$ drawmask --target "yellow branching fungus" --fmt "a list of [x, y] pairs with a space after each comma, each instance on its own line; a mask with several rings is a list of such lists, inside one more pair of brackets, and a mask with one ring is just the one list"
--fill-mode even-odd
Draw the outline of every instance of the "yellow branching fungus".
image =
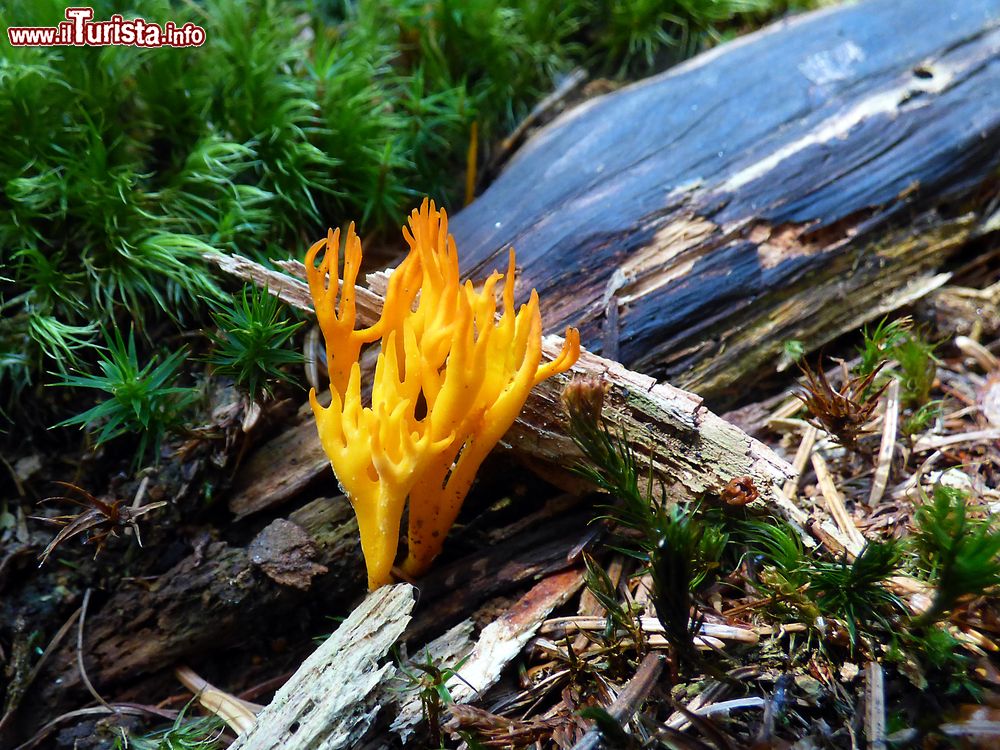
[[[407, 575], [421, 575], [436, 557], [484, 458], [513, 423], [534, 385], [573, 366], [580, 353], [578, 330], [568, 328], [564, 347], [555, 361], [541, 364], [541, 323], [537, 293], [515, 312], [514, 299], [515, 257], [511, 249], [507, 274], [494, 271], [478, 291], [470, 281], [460, 282], [456, 244], [447, 230], [447, 214], [425, 199], [420, 209], [413, 211], [403, 232], [410, 251], [389, 278], [381, 319], [368, 328], [356, 329], [355, 286], [363, 254], [353, 223], [347, 231], [342, 281], [339, 266], [340, 231], [332, 231], [308, 250], [305, 265], [319, 323], [325, 336], [331, 395], [330, 407], [321, 407], [313, 390], [310, 395], [321, 443], [356, 512], [371, 590], [390, 581], [404, 505], [409, 498], [408, 555], [402, 567]], [[380, 342], [369, 407], [363, 404], [359, 356], [363, 345]], [[496, 291], [503, 282], [499, 317]]]

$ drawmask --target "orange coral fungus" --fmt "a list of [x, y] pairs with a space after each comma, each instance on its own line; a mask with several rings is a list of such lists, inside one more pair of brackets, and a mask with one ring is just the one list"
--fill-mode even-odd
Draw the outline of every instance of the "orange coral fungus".
[[[447, 214], [425, 199], [420, 209], [413, 211], [403, 233], [410, 251], [389, 278], [383, 312], [373, 326], [355, 330], [355, 285], [363, 252], [352, 223], [346, 235], [342, 283], [339, 277], [339, 229], [313, 245], [306, 255], [306, 269], [319, 323], [325, 336], [332, 402], [324, 409], [310, 392], [321, 443], [356, 512], [371, 589], [390, 582], [404, 506], [409, 498], [408, 556], [402, 567], [408, 575], [421, 575], [436, 557], [484, 458], [513, 423], [534, 385], [569, 368], [579, 357], [579, 333], [568, 328], [564, 347], [555, 360], [541, 365], [541, 323], [537, 293], [515, 312], [514, 299], [515, 256], [512, 249], [506, 275], [495, 271], [477, 292], [471, 281], [460, 282], [456, 244], [447, 230]], [[370, 406], [363, 406], [359, 357], [363, 345], [380, 341]], [[503, 282], [499, 318], [496, 290]], [[325, 250], [317, 267], [316, 257]]]

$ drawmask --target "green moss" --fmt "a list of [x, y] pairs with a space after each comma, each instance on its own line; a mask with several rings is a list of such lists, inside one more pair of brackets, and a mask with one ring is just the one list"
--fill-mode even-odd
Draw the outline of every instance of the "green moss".
[[[22, 48], [3, 45], [0, 58], [0, 311], [0, 382], [15, 397], [47, 370], [96, 365], [89, 343], [95, 327], [133, 324], [143, 344], [158, 323], [207, 320], [202, 298], [225, 299], [202, 256], [211, 250], [236, 251], [262, 259], [295, 255], [327, 227], [359, 219], [364, 233], [394, 227], [422, 194], [455, 209], [462, 195], [471, 126], [478, 122], [482, 150], [507, 133], [564, 72], [581, 64], [600, 74], [615, 70], [638, 76], [717, 39], [716, 27], [745, 12], [785, 7], [774, 0], [687, 0], [665, 9], [653, 3], [618, 4], [581, 0], [530, 2], [526, 0], [361, 0], [355, 3], [278, 0], [120, 3], [101, 0], [93, 3], [95, 21], [119, 13], [158, 22], [195, 23], [206, 29], [206, 44], [196, 48]], [[54, 25], [64, 19], [64, 2], [16, 0], [0, 10], [4, 25]]]

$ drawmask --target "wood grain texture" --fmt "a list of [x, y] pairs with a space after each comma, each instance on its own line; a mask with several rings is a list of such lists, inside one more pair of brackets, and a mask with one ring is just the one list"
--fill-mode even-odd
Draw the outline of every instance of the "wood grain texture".
[[[84, 642], [87, 670], [92, 683], [101, 686], [118, 685], [161, 670], [183, 660], [241, 643], [250, 632], [258, 632], [293, 614], [310, 597], [321, 597], [326, 601], [347, 601], [363, 592], [363, 563], [353, 511], [345, 501], [321, 497], [290, 515], [289, 520], [308, 534], [315, 546], [315, 561], [330, 571], [315, 578], [308, 592], [276, 582], [261, 569], [250, 546], [243, 549], [218, 540], [206, 543], [145, 586], [121, 586], [88, 618]], [[54, 712], [65, 709], [80, 697], [82, 687], [74, 643], [67, 643], [55, 653], [43, 673], [48, 678], [38, 682], [38, 703]]]
[[231, 746], [232, 750], [336, 750], [355, 747], [373, 724], [385, 700], [383, 687], [394, 677], [396, 669], [386, 658], [390, 649], [403, 633], [415, 602], [415, 589], [407, 583], [383, 587], [369, 594], [364, 600], [323, 644], [311, 654], [259, 715], [255, 724]]
[[[442, 667], [452, 667], [461, 662], [458, 674], [447, 681], [446, 685], [455, 703], [472, 703], [497, 682], [512, 660], [517, 657], [551, 611], [571, 598], [584, 582], [583, 572], [578, 568], [547, 576], [534, 586], [503, 614], [484, 628], [475, 644], [468, 641], [468, 631], [458, 626], [431, 644], [440, 656], [435, 663]], [[403, 695], [390, 729], [405, 744], [422, 720], [422, 708], [416, 695]]]
[[[214, 541], [198, 549], [146, 586], [121, 587], [87, 618], [83, 651], [90, 680], [103, 691], [119, 688], [186, 659], [196, 663], [205, 655], [232, 648], [235, 655], [251, 633], [256, 638], [287, 625], [309, 601], [322, 601], [330, 610], [359, 598], [365, 588], [365, 571], [354, 514], [345, 498], [318, 498], [289, 515], [288, 520], [309, 534], [315, 547], [315, 561], [328, 570], [314, 577], [308, 591], [278, 583], [265, 573], [251, 549]], [[580, 546], [595, 534], [590, 510], [564, 513], [527, 529], [516, 526], [468, 555], [434, 569], [420, 581], [421, 602], [404, 634], [410, 643], [422, 644], [451, 624], [462, 620], [490, 597], [503, 596], [534, 581], [577, 565]], [[28, 699], [53, 715], [77, 705], [87, 695], [81, 682], [75, 642], [66, 642], [54, 653]]]
[[796, 337], [812, 349], [867, 320], [929, 288], [935, 272], [972, 237], [994, 230], [1000, 159], [1000, 0], [971, 0], [959, 3], [918, 0], [869, 0], [788, 20], [716, 49], [666, 73], [586, 103], [539, 131], [520, 151], [495, 183], [451, 221], [464, 271], [477, 279], [502, 264], [512, 244], [523, 267], [518, 294], [539, 290], [548, 332], [579, 325], [586, 346], [599, 353], [613, 340], [622, 363], [700, 394], [715, 406], [736, 400], [754, 376], [779, 364], [782, 341]]

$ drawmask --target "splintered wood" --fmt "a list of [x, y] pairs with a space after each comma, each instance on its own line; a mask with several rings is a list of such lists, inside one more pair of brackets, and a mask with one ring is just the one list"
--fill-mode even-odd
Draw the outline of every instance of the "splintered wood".
[[[507, 665], [520, 654], [525, 645], [534, 635], [552, 610], [569, 600], [583, 584], [583, 572], [574, 569], [547, 577], [538, 583], [504, 614], [485, 627], [474, 646], [467, 641], [470, 630], [464, 622], [428, 646], [429, 655], [439, 664], [448, 664], [449, 660], [444, 654], [467, 656], [458, 675], [450, 679], [446, 686], [454, 702], [458, 704], [472, 702], [497, 682]], [[404, 742], [412, 735], [422, 716], [420, 703], [416, 696], [410, 695], [401, 705], [391, 728]], [[451, 663], [459, 663], [459, 658], [452, 658]]]
[[368, 596], [335, 631], [300, 667], [257, 718], [257, 722], [231, 746], [232, 750], [335, 750], [354, 746], [372, 725], [385, 699], [382, 689], [396, 672], [392, 664], [379, 665], [406, 628], [415, 602], [413, 587], [408, 584], [398, 584], [380, 588]]
[[[679, 498], [694, 498], [705, 492], [719, 492], [733, 477], [750, 476], [765, 501], [784, 515], [777, 501], [781, 485], [795, 474], [792, 468], [766, 446], [706, 409], [698, 396], [630, 370], [618, 363], [584, 351], [569, 374], [544, 381], [533, 390], [521, 414], [502, 442], [519, 457], [544, 471], [549, 478], [563, 478], [581, 455], [565, 433], [559, 395], [573, 373], [600, 377], [609, 387], [602, 415], [611, 428], [625, 437], [641, 462], [650, 461], [655, 480], [674, 490]], [[240, 517], [262, 510], [290, 498], [326, 465], [314, 426], [307, 419], [260, 449], [269, 459], [261, 461], [258, 473], [250, 463], [230, 501], [230, 509]], [[312, 303], [306, 284], [297, 278], [265, 268], [241, 256], [208, 255], [226, 272], [263, 287], [297, 309], [312, 312]], [[382, 297], [370, 289], [356, 287], [359, 324], [368, 325], [376, 320], [382, 308]], [[562, 337], [546, 336], [543, 342], [543, 354], [551, 359], [561, 348]], [[284, 454], [295, 456], [295, 464], [284, 468], [272, 458]], [[292, 261], [281, 264], [293, 274], [302, 275], [302, 264]], [[368, 277], [372, 287], [385, 283], [383, 274]]]

